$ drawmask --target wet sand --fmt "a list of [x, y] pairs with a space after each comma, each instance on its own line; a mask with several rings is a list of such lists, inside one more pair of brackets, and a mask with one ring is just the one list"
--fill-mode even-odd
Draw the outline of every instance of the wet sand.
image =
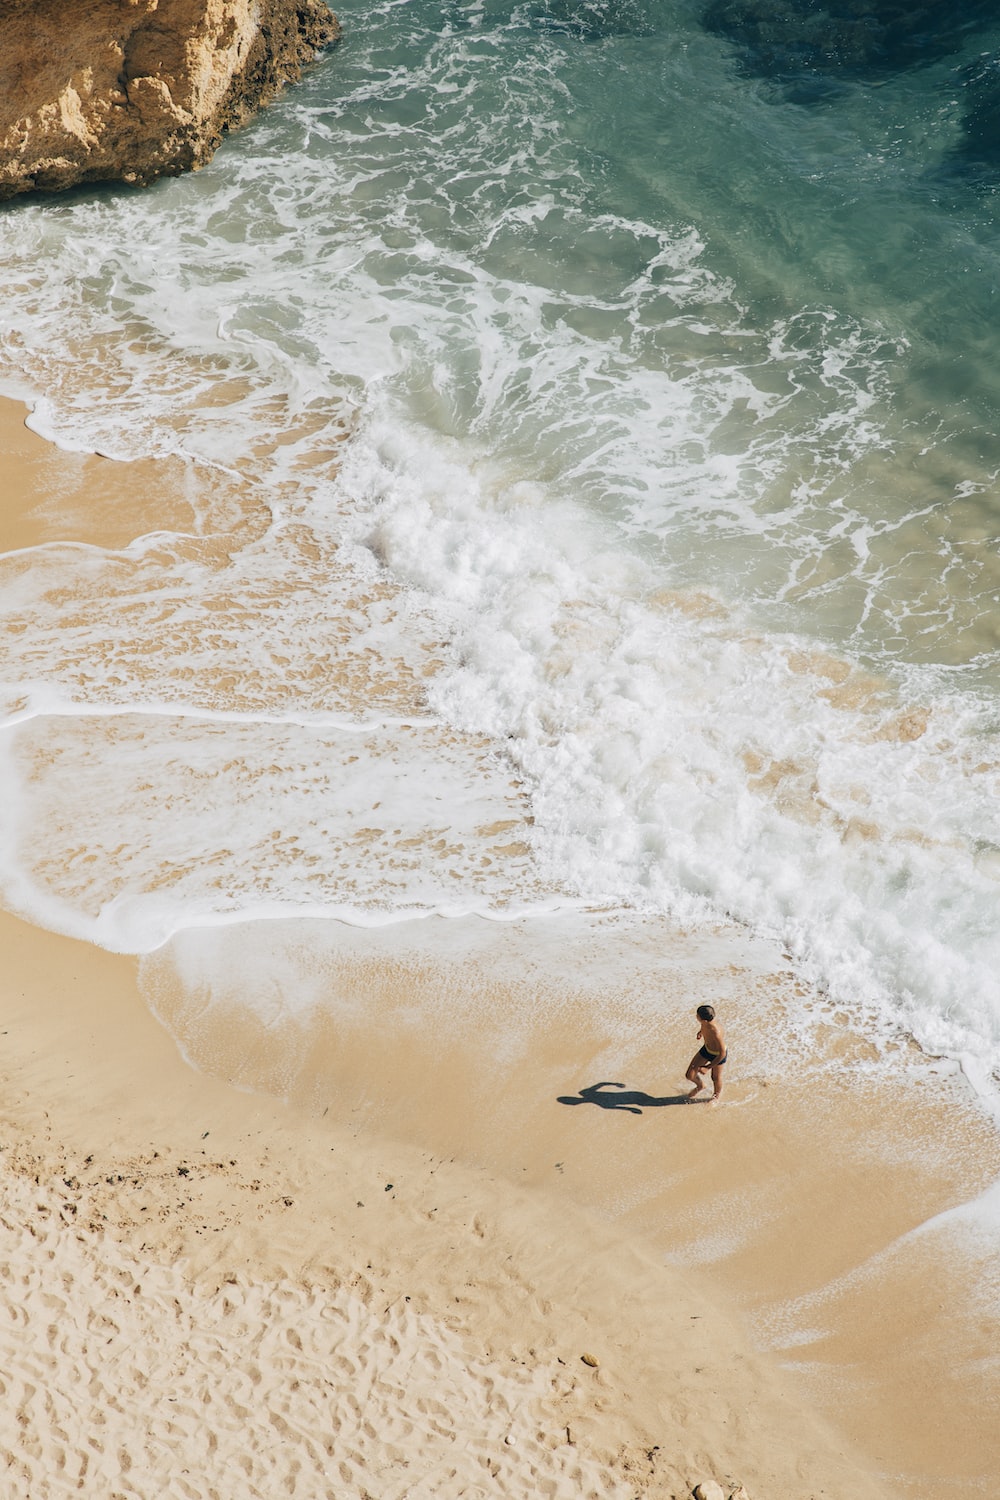
[[[571, 914], [510, 924], [432, 920], [389, 931], [278, 923], [188, 934], [142, 962], [142, 990], [196, 1064], [247, 1087], [283, 1094], [307, 1109], [471, 1163], [591, 1212], [668, 1265], [693, 1272], [788, 1373], [793, 1387], [855, 1444], [892, 1494], [930, 1500], [948, 1493], [988, 1493], [1000, 1446], [981, 1416], [1000, 1395], [994, 1351], [998, 1332], [993, 1237], [930, 1221], [987, 1190], [1000, 1174], [1000, 1139], [956, 1068], [925, 1057], [904, 1039], [883, 1055], [833, 1013], [810, 1033], [798, 1020], [804, 1001], [821, 1010], [774, 946], [733, 928], [684, 933], [667, 923], [606, 914]], [[722, 1105], [686, 1104], [684, 1069], [697, 1048], [695, 1006], [711, 1001], [726, 1024], [730, 1058]], [[322, 1006], [298, 1008], [294, 996], [320, 987]], [[282, 1008], [270, 999], [283, 984], [290, 999]]]
[[[984, 1190], [1000, 1175], [1000, 1140], [959, 1076], [905, 1045], [882, 1057], [833, 1011], [807, 1033], [795, 1021], [803, 1005], [822, 1010], [775, 948], [736, 929], [695, 932], [612, 914], [571, 914], [534, 922], [426, 921], [367, 931], [321, 922], [259, 922], [185, 934], [139, 964], [5, 918], [3, 1103], [6, 1350], [14, 1384], [1, 1443], [24, 1494], [44, 1495], [127, 1472], [132, 1494], [156, 1494], [167, 1452], [188, 1454], [185, 1494], [269, 1494], [295, 1474], [311, 1494], [409, 1494], [685, 1494], [702, 1477], [744, 1484], [751, 1498], [988, 1495], [1000, 1445], [981, 1416], [998, 1398], [995, 1303], [983, 1302], [989, 1244], [950, 1225], [919, 1227]], [[186, 529], [185, 470], [60, 454], [25, 430], [17, 404], [0, 402], [5, 551], [60, 539], [117, 547], [148, 526]], [[733, 1053], [723, 1107], [680, 1104], [685, 1066], [695, 1048], [693, 1007], [707, 998], [720, 1007]]]

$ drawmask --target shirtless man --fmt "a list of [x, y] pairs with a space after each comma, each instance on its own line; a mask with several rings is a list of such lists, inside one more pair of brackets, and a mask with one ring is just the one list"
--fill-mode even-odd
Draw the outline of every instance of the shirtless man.
[[687, 1099], [694, 1099], [705, 1085], [703, 1074], [710, 1070], [713, 1087], [713, 1097], [710, 1103], [715, 1104], [722, 1095], [722, 1068], [727, 1060], [727, 1052], [722, 1028], [715, 1019], [715, 1011], [711, 1005], [700, 1005], [696, 1012], [700, 1025], [697, 1035], [703, 1044], [692, 1060], [686, 1072], [686, 1079], [695, 1085]]

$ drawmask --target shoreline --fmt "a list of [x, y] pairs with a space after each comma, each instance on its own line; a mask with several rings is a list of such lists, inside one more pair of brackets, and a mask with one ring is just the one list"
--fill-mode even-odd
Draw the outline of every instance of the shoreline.
[[[412, 1468], [414, 1486], [386, 1493], [420, 1493], [417, 1475], [481, 1442], [472, 1467], [497, 1466], [501, 1493], [528, 1493], [518, 1485], [552, 1483], [551, 1493], [670, 1494], [708, 1477], [744, 1487], [754, 1500], [788, 1496], [804, 1485], [825, 1496], [877, 1497], [884, 1492], [845, 1457], [840, 1443], [790, 1397], [779, 1378], [690, 1276], [660, 1265], [643, 1242], [567, 1204], [407, 1145], [235, 1089], [187, 1067], [134, 992], [134, 962], [40, 931], [5, 915], [0, 921], [9, 970], [3, 992], [5, 1232], [26, 1231], [50, 1259], [36, 1294], [69, 1266], [80, 1290], [88, 1267], [98, 1288], [117, 1273], [121, 1304], [94, 1303], [88, 1325], [114, 1323], [108, 1343], [134, 1336], [151, 1294], [183, 1304], [185, 1370], [174, 1397], [198, 1414], [187, 1440], [195, 1460], [204, 1423], [232, 1421], [207, 1395], [198, 1412], [194, 1395], [207, 1378], [220, 1386], [261, 1359], [260, 1341], [311, 1348], [334, 1307], [349, 1321], [351, 1292], [377, 1321], [410, 1305], [413, 1327], [379, 1324], [382, 1338], [410, 1339], [407, 1400], [431, 1410], [442, 1368], [412, 1369], [432, 1334], [474, 1388], [466, 1417], [488, 1427], [448, 1434], [396, 1430], [406, 1401], [373, 1398], [367, 1453], [328, 1455], [332, 1465], [351, 1459], [350, 1485], [398, 1451]], [[18, 1460], [34, 1445], [33, 1496], [67, 1464], [58, 1431], [29, 1400], [20, 1429], [9, 1406], [2, 1446]], [[18, 1379], [75, 1385], [81, 1372], [51, 1350], [48, 1371], [34, 1341], [17, 1328], [4, 1352]], [[130, 1482], [143, 1494], [142, 1445], [128, 1418], [143, 1404], [127, 1364], [118, 1394], [118, 1442], [134, 1445]], [[227, 1296], [243, 1308], [241, 1338], [213, 1346], [214, 1362], [199, 1362], [198, 1329], [213, 1327]], [[314, 1365], [296, 1373], [301, 1384], [337, 1388], [336, 1371]], [[339, 1357], [357, 1364], [376, 1333], [365, 1322], [358, 1347], [338, 1342]], [[79, 1360], [103, 1358], [97, 1337], [83, 1329]], [[286, 1457], [307, 1463], [304, 1446], [285, 1433]], [[263, 1465], [252, 1423], [244, 1436], [248, 1458]], [[262, 1373], [265, 1387], [282, 1377], [280, 1362]], [[347, 1401], [356, 1371], [330, 1399]], [[24, 1286], [34, 1243], [16, 1268]], [[510, 1366], [521, 1405], [511, 1409]], [[599, 1370], [579, 1358], [596, 1351]]]
[[[433, 919], [403, 929], [374, 931], [304, 921], [191, 932], [140, 963], [140, 987], [193, 1064], [242, 1087], [281, 1095], [319, 1117], [323, 1111], [530, 1187], [642, 1240], [661, 1262], [697, 1274], [792, 1376], [794, 1389], [853, 1443], [891, 1495], [937, 1500], [949, 1483], [974, 1487], [994, 1470], [993, 1440], [977, 1438], [978, 1413], [990, 1398], [997, 1317], [977, 1294], [991, 1250], [933, 1221], [988, 1189], [1000, 1172], [1000, 1138], [957, 1068], [929, 1059], [912, 1044], [887, 1057], [835, 1021], [814, 1027], [809, 1056], [789, 1078], [786, 1051], [805, 989], [774, 946], [734, 929], [681, 932], [668, 923], [604, 912], [498, 925]], [[684, 1097], [684, 1068], [696, 1045], [694, 1007], [708, 999], [725, 1018], [732, 1062], [721, 1109], [670, 1108]], [[282, 984], [290, 997], [321, 988], [322, 1004], [281, 1007], [269, 999]]]
[[[322, 1319], [323, 1296], [304, 1309], [293, 1288], [364, 1286], [367, 1306], [411, 1296], [420, 1315], [465, 1341], [455, 1360], [490, 1353], [475, 1390], [519, 1360], [545, 1415], [546, 1442], [522, 1433], [483, 1469], [517, 1451], [558, 1487], [582, 1458], [638, 1493], [664, 1496], [709, 1476], [744, 1483], [751, 1500], [890, 1495], [917, 1500], [980, 1492], [1000, 1455], [976, 1419], [1000, 1380], [988, 1367], [995, 1324], [976, 1301], [977, 1251], [922, 1228], [1000, 1176], [1000, 1139], [957, 1076], [904, 1046], [888, 1060], [832, 1015], [809, 1028], [810, 1052], [786, 1079], [797, 1006], [820, 1008], [773, 946], [733, 929], [683, 933], [667, 921], [578, 913], [506, 924], [438, 919], [389, 931], [292, 920], [186, 931], [139, 964], [0, 916], [12, 968], [4, 994], [7, 1167], [21, 1187], [37, 1176], [57, 1260], [84, 1225], [88, 1265], [128, 1261], [178, 1277], [172, 1296], [226, 1296], [215, 1270], [223, 1260], [248, 1285], [280, 1284], [300, 1318]], [[180, 467], [63, 454], [23, 428], [22, 408], [0, 400], [0, 436], [13, 504], [3, 523], [6, 549], [67, 538], [120, 548], [145, 530], [193, 527]], [[667, 1109], [693, 1048], [695, 1003], [720, 1000], [735, 1055], [723, 1109]], [[567, 1107], [610, 1078], [646, 1099], [623, 1109]], [[252, 1007], [254, 982], [294, 1001], [318, 974], [325, 1007]], [[9, 1209], [25, 1243], [42, 1232], [39, 1210], [12, 1184]], [[389, 1405], [370, 1453], [403, 1450]], [[582, 1394], [569, 1425], [575, 1441], [553, 1446], [559, 1418]], [[586, 1343], [601, 1345], [599, 1375], [579, 1374]], [[468, 1412], [469, 1431], [492, 1415], [488, 1400]], [[567, 1368], [577, 1385], [551, 1396]], [[438, 1439], [410, 1436], [425, 1457]], [[717, 1331], [695, 1340], [692, 1321]]]

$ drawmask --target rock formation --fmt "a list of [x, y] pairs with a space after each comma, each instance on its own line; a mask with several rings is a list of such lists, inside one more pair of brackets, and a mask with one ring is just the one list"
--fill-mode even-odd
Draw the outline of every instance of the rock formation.
[[0, 0], [0, 199], [35, 189], [51, 190], [113, 179], [143, 185], [162, 175], [198, 168], [211, 158], [224, 132], [243, 123], [288, 80], [298, 78], [302, 64], [339, 35], [338, 24], [323, 0], [72, 0]]

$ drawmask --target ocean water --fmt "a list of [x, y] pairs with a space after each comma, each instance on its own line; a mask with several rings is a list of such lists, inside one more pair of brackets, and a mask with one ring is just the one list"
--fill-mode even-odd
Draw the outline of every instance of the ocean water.
[[184, 458], [198, 521], [189, 536], [159, 526], [121, 551], [54, 543], [3, 558], [1, 881], [5, 903], [39, 922], [126, 951], [149, 952], [185, 929], [284, 914], [386, 924], [433, 912], [507, 917], [599, 905], [675, 915], [687, 924], [727, 917], [780, 939], [809, 979], [851, 1016], [961, 1061], [982, 1091], [1000, 1079], [1000, 558], [1000, 371], [996, 357], [1000, 261], [1000, 89], [992, 8], [875, 7], [861, 29], [839, 8], [636, 0], [349, 4], [339, 6], [344, 42], [198, 174], [138, 191], [111, 188], [4, 206], [0, 223], [0, 386], [29, 400], [36, 429], [68, 449]]

